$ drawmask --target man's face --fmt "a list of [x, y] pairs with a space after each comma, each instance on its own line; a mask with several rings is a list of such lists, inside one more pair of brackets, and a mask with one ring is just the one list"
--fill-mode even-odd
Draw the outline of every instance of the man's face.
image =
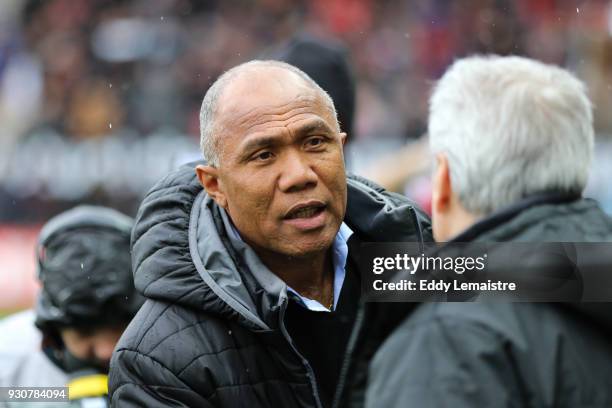
[[216, 118], [220, 136], [221, 151], [219, 168], [213, 170], [217, 179], [216, 184], [203, 182], [208, 191], [219, 204], [225, 208], [244, 240], [257, 250], [297, 257], [317, 253], [330, 247], [344, 217], [346, 204], [346, 179], [342, 149], [346, 134], [338, 132], [336, 122], [320, 95], [295, 74], [282, 69], [271, 68], [265, 72], [251, 72], [239, 77], [222, 92]]
[[112, 353], [125, 328], [124, 326], [114, 326], [110, 327], [103, 327], [86, 330], [74, 328], [65, 328], [60, 331], [61, 338], [65, 346], [72, 355], [81, 360], [94, 362], [102, 368], [108, 369]]

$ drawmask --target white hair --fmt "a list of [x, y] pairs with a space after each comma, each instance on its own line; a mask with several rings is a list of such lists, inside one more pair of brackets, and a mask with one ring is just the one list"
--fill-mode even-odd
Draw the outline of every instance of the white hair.
[[321, 88], [312, 78], [298, 68], [294, 66], [284, 62], [272, 60], [253, 60], [234, 67], [222, 74], [210, 87], [206, 93], [203, 100], [199, 116], [200, 122], [200, 147], [204, 157], [208, 164], [215, 167], [219, 167], [219, 157], [221, 153], [221, 147], [217, 135], [221, 129], [219, 129], [215, 122], [215, 114], [217, 110], [217, 104], [219, 97], [229, 83], [238, 75], [247, 70], [254, 68], [273, 67], [285, 69], [299, 76], [323, 98], [324, 103], [329, 110], [335, 122], [334, 126], [340, 132], [336, 111], [332, 100], [328, 93]]
[[566, 70], [522, 57], [476, 56], [456, 61], [437, 83], [430, 101], [429, 126], [430, 145], [433, 153], [447, 153], [452, 185], [463, 206], [471, 213], [485, 215], [535, 193], [551, 191], [581, 193], [586, 185], [594, 141], [592, 109], [583, 83]]

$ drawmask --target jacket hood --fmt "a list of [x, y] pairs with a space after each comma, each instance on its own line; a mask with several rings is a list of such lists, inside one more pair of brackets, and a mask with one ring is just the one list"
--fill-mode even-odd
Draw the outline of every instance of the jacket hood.
[[[265, 267], [251, 248], [243, 242], [234, 239], [227, 233], [228, 221], [227, 216], [204, 191], [195, 174], [196, 163], [191, 163], [173, 172], [158, 182], [146, 196], [139, 209], [132, 235], [132, 258], [135, 286], [145, 297], [173, 303], [235, 321], [253, 330], [270, 330], [278, 324], [277, 314], [287, 297], [285, 283]], [[345, 221], [362, 240], [385, 241], [422, 241], [423, 236], [431, 236], [427, 215], [417, 211], [405, 197], [385, 192], [379, 187], [361, 178], [350, 176], [347, 181], [348, 186], [347, 209]]]
[[129, 322], [142, 304], [143, 300], [135, 291], [133, 282], [129, 249], [131, 231], [133, 220], [123, 214], [109, 208], [94, 206], [78, 206], [51, 219], [43, 228], [39, 237], [37, 254], [38, 268], [38, 277], [42, 285], [41, 291], [37, 299], [36, 312], [36, 325], [44, 330], [68, 326], [81, 327]]

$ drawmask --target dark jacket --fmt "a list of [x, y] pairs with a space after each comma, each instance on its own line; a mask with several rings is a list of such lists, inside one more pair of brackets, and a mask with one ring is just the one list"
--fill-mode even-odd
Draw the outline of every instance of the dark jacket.
[[[316, 381], [311, 368], [292, 342], [283, 320], [288, 303], [286, 285], [266, 268], [247, 245], [232, 238], [226, 233], [227, 217], [203, 191], [190, 164], [162, 179], [148, 194], [140, 207], [132, 237], [135, 284], [147, 300], [120, 340], [112, 360], [109, 384], [112, 404], [117, 407], [321, 407]], [[345, 221], [362, 240], [423, 241], [423, 236], [430, 237], [429, 220], [401, 196], [383, 192], [375, 186], [354, 178], [348, 180], [348, 203]]]
[[[362, 314], [359, 332], [350, 348], [352, 359], [337, 402], [344, 407], [547, 407], [612, 407], [612, 306], [607, 303], [557, 304], [535, 303], [432, 303], [371, 304]], [[458, 242], [478, 241], [487, 242], [612, 242], [612, 220], [591, 200], [569, 198], [558, 195], [544, 195], [529, 199], [478, 223], [456, 238]]]

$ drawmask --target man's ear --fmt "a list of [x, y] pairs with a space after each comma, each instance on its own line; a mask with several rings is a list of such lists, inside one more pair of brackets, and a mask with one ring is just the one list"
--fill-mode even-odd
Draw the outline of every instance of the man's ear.
[[227, 209], [227, 200], [223, 190], [222, 185], [219, 179], [219, 170], [214, 167], [206, 165], [198, 165], [195, 170], [198, 178], [201, 184], [204, 188], [209, 196], [222, 208]]
[[342, 132], [338, 135], [340, 135], [341, 141], [342, 146], [344, 146], [347, 140], [347, 134], [343, 132]]
[[436, 154], [436, 166], [434, 172], [432, 183], [432, 212], [435, 214], [443, 214], [449, 211], [451, 204], [453, 191], [451, 181], [449, 165], [447, 156], [442, 153]]

